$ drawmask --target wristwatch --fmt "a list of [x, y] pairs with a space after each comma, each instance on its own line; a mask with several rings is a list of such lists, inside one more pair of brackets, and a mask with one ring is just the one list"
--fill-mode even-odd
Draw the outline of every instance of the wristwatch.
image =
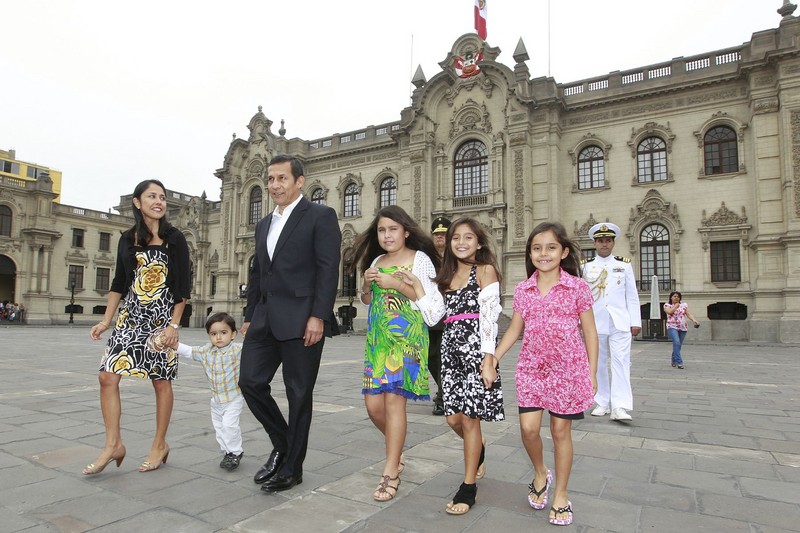
[[169, 323], [168, 325], [173, 328], [177, 330], [178, 328], [179, 330], [179, 325], [175, 323]]

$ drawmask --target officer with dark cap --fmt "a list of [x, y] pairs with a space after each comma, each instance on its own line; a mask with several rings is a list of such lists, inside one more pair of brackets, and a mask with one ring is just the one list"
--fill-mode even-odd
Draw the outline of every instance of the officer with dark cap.
[[[428, 365], [432, 377], [438, 388], [434, 401], [433, 415], [444, 416], [443, 400], [441, 392], [441, 348], [443, 329], [443, 322], [441, 321], [429, 329], [429, 340]], [[449, 219], [441, 216], [434, 219], [431, 228], [431, 232], [435, 247], [441, 258], [443, 258], [447, 243], [446, 236], [451, 223]]]
[[640, 303], [630, 258], [612, 255], [616, 237], [622, 233], [616, 224], [606, 222], [593, 225], [588, 232], [593, 240], [597, 255], [583, 263], [583, 277], [590, 285], [594, 299], [593, 311], [600, 343], [598, 357], [596, 406], [591, 415], [596, 416], [611, 415], [610, 420], [630, 422], [632, 418], [629, 412], [634, 408], [630, 378], [630, 357], [632, 337], [639, 334], [641, 327]]

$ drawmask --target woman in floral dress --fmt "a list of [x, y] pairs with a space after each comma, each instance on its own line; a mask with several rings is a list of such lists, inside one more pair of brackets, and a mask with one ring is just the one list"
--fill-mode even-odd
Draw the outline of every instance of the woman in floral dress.
[[[166, 436], [173, 405], [172, 380], [177, 376], [177, 360], [178, 328], [190, 290], [189, 252], [184, 235], [166, 220], [166, 190], [160, 181], [147, 180], [140, 183], [134, 191], [132, 200], [135, 223], [131, 229], [123, 233], [119, 241], [115, 274], [108, 297], [104, 319], [92, 327], [90, 335], [95, 340], [99, 340], [103, 332], [114, 327], [99, 368], [100, 399], [106, 433], [105, 446], [97, 460], [83, 468], [86, 475], [98, 474], [113, 461], [120, 465], [126, 453], [120, 430], [121, 404], [119, 386], [121, 375], [151, 379], [156, 397], [156, 432], [148, 457], [139, 467], [140, 473], [155, 470], [168, 460], [169, 451]], [[120, 311], [115, 322], [114, 315], [118, 306]]]

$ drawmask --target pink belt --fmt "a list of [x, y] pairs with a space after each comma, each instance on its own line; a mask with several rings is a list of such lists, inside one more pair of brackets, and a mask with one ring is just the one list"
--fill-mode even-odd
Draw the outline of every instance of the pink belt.
[[467, 313], [463, 314], [453, 315], [444, 319], [444, 323], [451, 323], [459, 320], [472, 319], [478, 318], [481, 316], [477, 313]]

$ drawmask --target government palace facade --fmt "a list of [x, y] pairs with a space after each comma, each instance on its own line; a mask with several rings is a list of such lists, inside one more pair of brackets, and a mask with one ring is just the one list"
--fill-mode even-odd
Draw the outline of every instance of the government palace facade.
[[[383, 205], [398, 204], [427, 230], [435, 217], [475, 216], [491, 234], [503, 276], [504, 307], [510, 316], [514, 286], [525, 278], [524, 251], [529, 232], [541, 221], [563, 222], [586, 255], [594, 254], [587, 228], [598, 222], [611, 221], [623, 229], [613, 253], [630, 257], [639, 286], [645, 337], [663, 334], [663, 323], [648, 321], [655, 291], [663, 304], [671, 290], [679, 290], [702, 325], [689, 339], [800, 343], [800, 23], [787, 4], [776, 28], [755, 32], [746, 44], [568, 83], [530, 75], [527, 50], [521, 38], [508, 63], [500, 61], [500, 51], [470, 32], [457, 39], [430, 78], [417, 68], [410, 105], [399, 111], [399, 120], [318, 139], [286, 138], [282, 122], [278, 130], [260, 107], [248, 123], [249, 137], [233, 139], [216, 174], [220, 181], [220, 200], [169, 190], [169, 220], [185, 233], [193, 259], [193, 290], [185, 325], [199, 328], [210, 311], [230, 311], [241, 324], [245, 302], [242, 297], [254, 251], [254, 224], [274, 207], [266, 189], [267, 163], [274, 154], [297, 154], [306, 164], [305, 196], [335, 208], [343, 235], [342, 257]], [[113, 271], [118, 234], [132, 225], [130, 196], [122, 196], [117, 215], [58, 203], [60, 187], [46, 171], [30, 173], [13, 151], [0, 153], [0, 299], [24, 303], [28, 324], [80, 324], [95, 324], [102, 316]], [[343, 262], [338, 307], [350, 304], [360, 282]], [[356, 330], [363, 329], [366, 310], [357, 306]]]

